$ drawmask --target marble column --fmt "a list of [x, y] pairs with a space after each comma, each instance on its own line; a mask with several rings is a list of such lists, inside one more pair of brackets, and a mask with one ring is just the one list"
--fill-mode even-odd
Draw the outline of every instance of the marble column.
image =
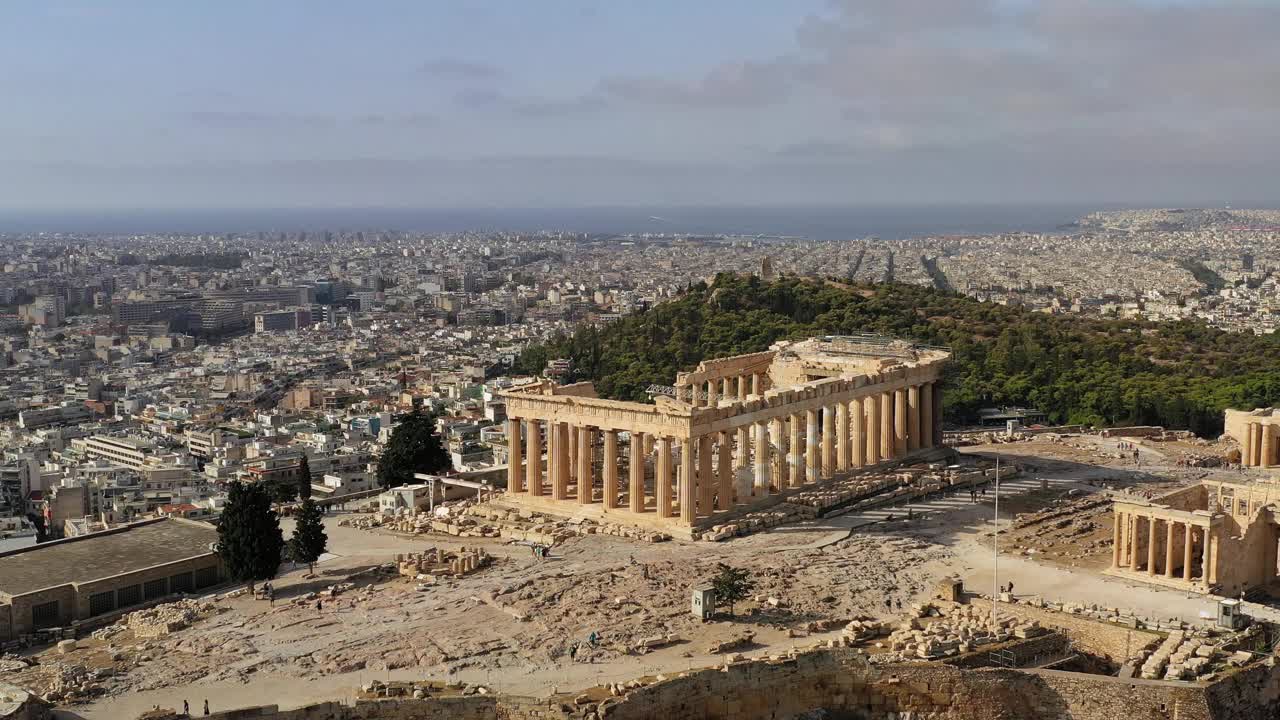
[[733, 431], [726, 430], [720, 432], [718, 438], [718, 489], [716, 495], [716, 511], [726, 511], [732, 509], [733, 503], [735, 472], [732, 446], [735, 435]]
[[642, 514], [645, 510], [645, 458], [643, 433], [632, 431], [630, 435], [629, 458], [629, 509], [633, 512]]
[[1260, 423], [1251, 423], [1251, 451], [1252, 465], [1257, 466], [1261, 465], [1261, 443], [1262, 435]]
[[941, 446], [943, 442], [942, 419], [943, 410], [942, 397], [942, 387], [940, 382], [932, 383], [933, 404], [934, 414], [933, 412], [932, 442], [933, 446]]
[[842, 401], [836, 404], [836, 450], [837, 454], [836, 469], [842, 472], [849, 469], [851, 461], [850, 444], [851, 446], [849, 402]]
[[1128, 515], [1129, 545], [1130, 569], [1136, 573], [1140, 568], [1140, 539], [1141, 533], [1140, 522], [1141, 518], [1136, 515]]
[[900, 388], [894, 391], [894, 429], [893, 446], [895, 457], [901, 458], [908, 452], [907, 437], [908, 414], [907, 409], [907, 393], [905, 388]]
[[851, 426], [851, 447], [850, 466], [854, 468], [861, 468], [865, 463], [866, 442], [864, 416], [864, 404], [862, 398], [852, 400], [849, 407]]
[[721, 389], [720, 396], [726, 399], [732, 400], [734, 396], [730, 377], [726, 377], [721, 379]]
[[603, 501], [605, 509], [614, 509], [618, 507], [619, 490], [618, 485], [618, 435], [616, 430], [603, 430], [604, 439], [602, 469], [603, 483]]
[[835, 411], [833, 406], [826, 406], [821, 409], [821, 433], [822, 437], [821, 450], [821, 465], [819, 475], [823, 479], [832, 477], [835, 472], [836, 449], [835, 444]]
[[881, 440], [880, 436], [881, 424], [880, 412], [881, 404], [879, 397], [874, 395], [863, 398], [863, 403], [866, 413], [866, 465], [874, 465], [880, 462]]
[[656, 464], [655, 481], [658, 517], [667, 518], [672, 517], [672, 474], [671, 439], [667, 437], [658, 437], [656, 444], [657, 457]]
[[706, 405], [709, 407], [714, 407], [718, 404], [717, 381], [713, 379], [706, 382]]
[[1165, 540], [1165, 559], [1164, 574], [1166, 578], [1173, 578], [1174, 568], [1175, 528], [1175, 523], [1167, 519], [1163, 521], [1166, 527]]
[[680, 451], [681, 473], [683, 480], [679, 500], [680, 518], [682, 523], [692, 525], [696, 518], [696, 493], [697, 479], [695, 475], [695, 454], [697, 446], [697, 441], [691, 438], [681, 438], [680, 443]]
[[1116, 569], [1121, 566], [1122, 552], [1122, 530], [1123, 514], [1116, 511], [1113, 515], [1114, 524], [1113, 531], [1113, 553], [1112, 568]]
[[716, 478], [714, 474], [714, 437], [711, 433], [698, 437], [697, 505], [697, 515], [711, 516], [715, 511], [714, 502], [717, 486]]
[[811, 409], [806, 412], [806, 442], [805, 446], [806, 462], [806, 482], [813, 483], [818, 482], [820, 470], [820, 446], [818, 440], [819, 419], [817, 410]]
[[[770, 485], [775, 488], [781, 489], [787, 486], [787, 470], [785, 466], [786, 452], [786, 441], [782, 417], [776, 417], [769, 422], [770, 436], [770, 448], [769, 469]], [[773, 455], [778, 452], [777, 458]]]
[[1241, 464], [1245, 466], [1251, 466], [1253, 463], [1253, 423], [1246, 423], [1244, 428], [1243, 437], [1239, 439], [1241, 448]]
[[1275, 464], [1275, 426], [1271, 424], [1262, 424], [1260, 427], [1261, 431], [1260, 454], [1260, 466], [1265, 467], [1269, 467]]
[[1209, 585], [1216, 585], [1218, 581], [1219, 543], [1216, 536], [1210, 532], [1206, 534], [1208, 539], [1207, 546], [1210, 548], [1208, 569], [1206, 572], [1207, 581]]
[[570, 474], [570, 450], [569, 439], [572, 434], [568, 425], [562, 422], [558, 422], [554, 424], [555, 448], [555, 472], [552, 484], [552, 496], [554, 500], [566, 500]]
[[542, 429], [542, 422], [536, 420], [526, 421], [526, 441], [528, 445], [528, 461], [526, 465], [526, 484], [529, 493], [534, 496], [541, 496], [543, 492]]
[[805, 463], [803, 451], [802, 434], [803, 421], [800, 413], [795, 413], [790, 416], [789, 426], [788, 461], [788, 483], [790, 487], [799, 487], [803, 484], [805, 471]]
[[577, 496], [579, 504], [589, 504], [594, 502], [593, 454], [594, 432], [592, 428], [587, 426], [579, 427], [577, 449], [578, 453], [577, 464]]
[[757, 396], [763, 395], [763, 378], [761, 373], [757, 372], [752, 374], [752, 387], [751, 394]]
[[757, 422], [753, 424], [755, 434], [754, 441], [754, 454], [755, 470], [754, 477], [755, 481], [753, 495], [758, 496], [768, 495], [770, 478], [767, 427], [767, 422]]
[[907, 388], [906, 400], [907, 410], [907, 431], [906, 435], [907, 445], [907, 450], [912, 451], [921, 448], [921, 411], [920, 388], [914, 385]]
[[925, 448], [934, 447], [934, 415], [933, 392], [933, 382], [922, 384], [920, 394], [920, 405], [921, 409], [920, 418], [920, 447]]
[[1150, 575], [1156, 575], [1157, 543], [1157, 519], [1153, 517], [1148, 518], [1149, 527], [1148, 534], [1147, 573]]
[[578, 471], [579, 445], [579, 436], [580, 434], [575, 426], [569, 425], [568, 430], [567, 452], [568, 454], [568, 477], [571, 482], [577, 478]]
[[523, 491], [523, 476], [524, 472], [522, 454], [523, 449], [522, 422], [516, 418], [508, 418], [507, 422], [508, 460], [508, 467], [507, 490], [512, 493], [517, 493]]
[[736, 451], [734, 463], [735, 468], [745, 468], [750, 466], [751, 445], [752, 441], [749, 427], [743, 426], [736, 429]]
[[1121, 567], [1130, 567], [1132, 562], [1130, 551], [1131, 521], [1130, 516], [1126, 513], [1121, 513], [1120, 533], [1121, 541], [1120, 564]]
[[1200, 577], [1202, 582], [1209, 583], [1210, 553], [1210, 528], [1201, 528], [1201, 534], [1202, 546], [1201, 550], [1202, 556], [1201, 560], [1202, 564], [1201, 573]]
[[1192, 554], [1194, 535], [1194, 526], [1190, 523], [1183, 523], [1183, 530], [1184, 541], [1183, 546], [1183, 581], [1190, 582], [1192, 578]]
[[740, 401], [746, 400], [749, 394], [746, 376], [739, 375], [736, 379], [737, 391], [737, 396]]
[[886, 391], [881, 394], [880, 411], [880, 454], [882, 460], [890, 460], [894, 458], [894, 395], [892, 391]]

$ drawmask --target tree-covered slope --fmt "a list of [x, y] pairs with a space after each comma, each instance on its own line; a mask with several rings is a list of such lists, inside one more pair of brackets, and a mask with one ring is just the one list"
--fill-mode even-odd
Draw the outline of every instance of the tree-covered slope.
[[1211, 436], [1221, 432], [1221, 411], [1228, 407], [1248, 408], [1280, 403], [1280, 345], [1275, 338], [1223, 332], [1192, 322], [1156, 323], [1051, 315], [977, 301], [955, 294], [904, 284], [861, 286], [789, 278], [767, 283], [754, 276], [719, 275], [710, 287], [700, 282], [677, 299], [634, 314], [604, 328], [586, 327], [523, 352], [517, 370], [539, 373], [549, 358], [570, 358], [573, 380], [592, 379], [603, 397], [644, 401], [648, 384], [671, 384], [677, 371], [691, 368], [703, 359], [763, 350], [778, 339], [797, 339], [814, 335], [875, 332], [932, 344], [951, 346], [955, 354], [944, 385], [944, 409], [949, 422], [972, 421], [979, 406], [1030, 405], [1046, 411], [1054, 423], [1158, 424]]

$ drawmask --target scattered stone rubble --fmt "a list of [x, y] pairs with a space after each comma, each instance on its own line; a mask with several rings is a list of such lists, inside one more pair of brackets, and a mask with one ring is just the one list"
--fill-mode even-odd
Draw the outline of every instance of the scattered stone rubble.
[[1204, 638], [1191, 636], [1180, 629], [1170, 633], [1141, 666], [1140, 676], [1145, 679], [1186, 680], [1208, 680], [1221, 668], [1223, 661], [1231, 665], [1243, 665], [1253, 657], [1249, 652], [1224, 653], [1219, 646]]
[[471, 695], [488, 695], [491, 691], [487, 686], [467, 683], [451, 683], [445, 684], [426, 682], [404, 682], [396, 681], [386, 682], [374, 680], [359, 687], [362, 698], [371, 699], [406, 698], [423, 699], [429, 696], [452, 694]]
[[700, 533], [695, 533], [695, 539], [716, 542], [761, 531], [772, 527], [817, 517], [814, 508], [784, 502], [766, 509], [749, 512], [729, 523], [715, 525]]
[[[1195, 630], [1206, 633], [1214, 632], [1207, 619], [1201, 626], [1195, 626], [1180, 619], [1147, 615], [1140, 615], [1131, 610], [1083, 603], [1047, 601], [1038, 597], [1012, 598], [1006, 594], [1002, 601], [1086, 617], [1096, 620], [1113, 623], [1136, 629], [1142, 629], [1165, 632]], [[983, 598], [991, 599], [985, 594]]]
[[[784, 502], [769, 508], [748, 513], [727, 523], [715, 525], [694, 537], [701, 540], [720, 541], [749, 534], [784, 524], [813, 518], [826, 511], [838, 508], [845, 511], [856, 511], [914, 500], [936, 493], [978, 486], [993, 481], [996, 471], [984, 463], [948, 466], [939, 462], [895, 468], [891, 471], [870, 471], [828, 481], [818, 486], [789, 495]], [[1001, 479], [1015, 475], [1019, 470], [1013, 466], [1003, 466], [1000, 471]]]
[[[982, 646], [1017, 639], [1025, 639], [1039, 636], [1049, 632], [1035, 621], [1026, 621], [1007, 616], [998, 616], [993, 620], [991, 614], [972, 605], [946, 603], [914, 605], [912, 609], [914, 617], [906, 621], [883, 642], [877, 643], [877, 647], [890, 651], [872, 657], [879, 662], [894, 662], [911, 659], [932, 659], [971, 652]], [[933, 618], [928, 622], [919, 622], [926, 618]]]
[[513, 509], [491, 501], [466, 500], [437, 506], [434, 511], [417, 511], [401, 508], [392, 513], [375, 513], [339, 520], [340, 525], [364, 529], [381, 528], [406, 534], [440, 533], [458, 537], [505, 539], [553, 545], [574, 537], [592, 534], [609, 535], [649, 542], [661, 542], [671, 539], [670, 534], [614, 523], [600, 523], [587, 519], [563, 520], [523, 509]]
[[210, 615], [218, 611], [217, 606], [211, 603], [190, 599], [183, 599], [175, 602], [163, 604], [125, 614], [117, 623], [92, 632], [91, 637], [104, 640], [109, 639], [126, 630], [131, 630], [136, 638], [152, 638], [172, 633], [185, 628], [201, 617]]
[[421, 553], [397, 554], [396, 565], [399, 575], [426, 582], [433, 582], [440, 576], [444, 575], [458, 577], [471, 573], [490, 564], [493, 558], [482, 549], [469, 550], [464, 547], [456, 551], [447, 551], [432, 547]]

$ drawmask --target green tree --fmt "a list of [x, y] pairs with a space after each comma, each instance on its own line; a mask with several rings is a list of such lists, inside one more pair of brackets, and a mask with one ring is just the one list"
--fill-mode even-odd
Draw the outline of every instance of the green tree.
[[712, 585], [717, 603], [728, 602], [730, 615], [734, 615], [734, 605], [748, 596], [755, 586], [748, 570], [741, 568], [735, 568], [723, 563], [717, 563], [718, 574], [712, 579]]
[[286, 504], [292, 502], [297, 499], [298, 493], [298, 487], [295, 482], [283, 481], [278, 481], [272, 485], [271, 493], [273, 501], [279, 504]]
[[416, 405], [414, 410], [397, 424], [379, 460], [377, 474], [380, 485], [385, 489], [413, 482], [414, 473], [437, 474], [451, 469], [451, 460], [436, 430], [436, 420], [433, 414], [423, 413]]
[[309, 499], [312, 493], [311, 480], [311, 472], [308, 458], [304, 451], [299, 467], [299, 473], [297, 489], [297, 493], [298, 497], [304, 500]]
[[307, 563], [308, 573], [312, 573], [314, 562], [327, 550], [327, 536], [323, 526], [323, 511], [311, 498], [306, 498], [302, 502], [299, 512], [296, 517], [295, 529], [288, 545], [289, 556], [295, 562]]
[[230, 485], [227, 503], [219, 519], [217, 550], [230, 577], [237, 582], [248, 582], [251, 590], [256, 581], [270, 579], [276, 575], [281, 558], [284, 542], [277, 513], [272, 509], [267, 489], [262, 484], [234, 482]]

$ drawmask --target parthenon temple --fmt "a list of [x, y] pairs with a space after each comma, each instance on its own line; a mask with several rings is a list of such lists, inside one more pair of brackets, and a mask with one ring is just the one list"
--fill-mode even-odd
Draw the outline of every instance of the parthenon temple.
[[1241, 447], [1241, 464], [1252, 467], [1280, 467], [1280, 417], [1275, 408], [1262, 408], [1249, 411], [1239, 410], [1226, 410], [1224, 418], [1225, 434], [1236, 440]]
[[1216, 593], [1231, 596], [1258, 591], [1280, 596], [1277, 586], [1280, 537], [1280, 483], [1269, 481], [1205, 480], [1196, 485], [1181, 488], [1150, 500], [1118, 497], [1112, 506], [1115, 518], [1113, 556], [1109, 574], [1199, 593]]
[[775, 343], [768, 351], [701, 362], [693, 371], [679, 373], [673, 387], [654, 389], [655, 404], [600, 399], [590, 382], [562, 385], [542, 379], [505, 391], [509, 448], [508, 499], [553, 514], [610, 514], [613, 521], [667, 529], [700, 527], [720, 522], [726, 517], [773, 504], [790, 492], [860, 468], [917, 457], [941, 444], [939, 379], [950, 350], [870, 335], [813, 338]]

